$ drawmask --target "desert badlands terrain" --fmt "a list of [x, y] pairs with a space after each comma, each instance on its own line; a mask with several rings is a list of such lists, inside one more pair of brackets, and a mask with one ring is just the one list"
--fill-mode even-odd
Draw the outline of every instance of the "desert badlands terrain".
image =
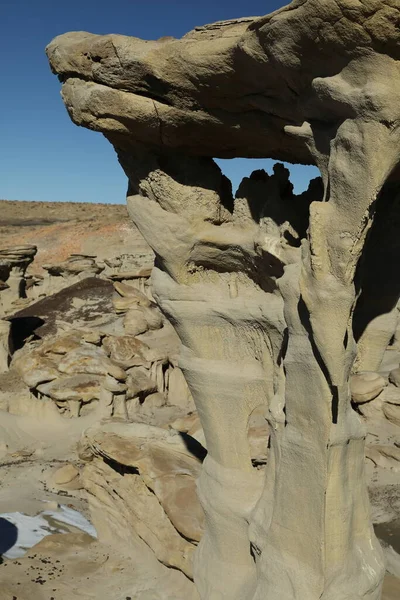
[[[198, 598], [193, 583], [193, 553], [204, 531], [204, 514], [196, 494], [196, 481], [208, 449], [195, 405], [178, 364], [181, 342], [152, 297], [150, 279], [155, 257], [134, 226], [130, 225], [125, 206], [2, 202], [2, 234], [8, 248], [0, 249], [0, 266], [5, 281], [0, 296], [2, 310], [0, 396], [1, 419], [0, 430], [0, 530], [1, 534], [0, 599], [9, 600], [127, 599], [153, 600]], [[365, 464], [375, 530], [384, 548], [387, 572], [382, 597], [386, 600], [397, 600], [400, 581], [400, 398], [400, 345], [395, 337], [386, 350], [379, 372], [353, 376], [353, 406], [367, 428]], [[270, 426], [262, 407], [253, 412], [247, 429], [252, 468], [261, 476], [265, 471], [269, 453]], [[18, 235], [25, 245], [13, 246]], [[36, 251], [34, 239], [43, 245]], [[100, 256], [84, 254], [89, 249]]]
[[[59, 79], [63, 101], [73, 123], [106, 136], [128, 180], [126, 206], [111, 206], [1, 203], [0, 290], [0, 460], [1, 599], [9, 600], [375, 600], [400, 598], [400, 177], [400, 6], [398, 0], [296, 0], [270, 15], [222, 21], [194, 29], [180, 39], [167, 37], [154, 41], [76, 31], [57, 36], [46, 48], [50, 69]], [[271, 175], [260, 169], [244, 178], [235, 194], [213, 158], [268, 158], [277, 161]], [[289, 171], [280, 161], [317, 166], [320, 174], [300, 196], [295, 194]]]

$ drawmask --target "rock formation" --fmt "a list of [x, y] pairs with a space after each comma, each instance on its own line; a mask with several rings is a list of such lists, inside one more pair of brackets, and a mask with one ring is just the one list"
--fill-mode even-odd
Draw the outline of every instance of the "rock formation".
[[59, 264], [49, 264], [43, 265], [43, 269], [47, 272], [47, 276], [43, 283], [46, 294], [54, 293], [65, 287], [69, 286], [85, 278], [98, 275], [104, 268], [96, 263], [96, 256], [92, 256], [76, 254], [72, 254], [63, 262]]
[[22, 299], [26, 298], [26, 280], [25, 276], [27, 268], [33, 261], [37, 251], [36, 246], [19, 246], [10, 248], [0, 249], [0, 315], [11, 309], [14, 303]]
[[[99, 36], [76, 31], [56, 38], [47, 49], [51, 67], [63, 83], [63, 98], [73, 122], [103, 133], [112, 144], [129, 179], [128, 204], [131, 217], [157, 256], [152, 277], [154, 297], [176, 330], [183, 345], [179, 361], [197, 406], [208, 451], [197, 488], [205, 516], [205, 531], [196, 552], [194, 579], [202, 599], [306, 600], [379, 600], [384, 569], [381, 550], [372, 529], [364, 475], [365, 426], [351, 403], [350, 376], [356, 372], [375, 372], [396, 327], [400, 277], [388, 263], [396, 265], [399, 245], [393, 229], [399, 217], [400, 110], [398, 0], [297, 0], [267, 17], [222, 22], [196, 29], [182, 38], [151, 42], [117, 35]], [[213, 157], [265, 157], [319, 166], [323, 180], [311, 183], [308, 192], [296, 198], [284, 167], [277, 165], [272, 176], [257, 171], [243, 181], [234, 199], [230, 185], [213, 161]], [[270, 448], [265, 472], [253, 468], [247, 427], [254, 411], [262, 411], [269, 424]], [[364, 375], [358, 378], [355, 402], [367, 399], [370, 383], [382, 384]], [[384, 414], [395, 422], [393, 405], [386, 401]], [[185, 550], [174, 548], [180, 561]], [[384, 284], [382, 295], [376, 282]]]
[[[7, 316], [6, 320], [0, 321], [0, 373], [10, 370], [29, 388], [31, 401], [54, 404], [63, 417], [74, 418], [96, 412], [97, 420], [114, 417], [152, 423], [155, 417], [154, 411], [165, 406], [165, 423], [194, 410], [193, 400], [181, 370], [178, 366], [179, 339], [150, 296], [148, 281], [151, 269], [139, 269], [127, 280], [125, 270], [112, 285], [79, 269], [82, 279], [55, 292], [21, 310]], [[20, 414], [21, 402], [17, 397], [15, 404], [12, 399], [5, 404], [12, 413]], [[47, 265], [48, 272], [59, 272], [59, 265]], [[142, 288], [148, 295], [141, 292], [138, 287]]]

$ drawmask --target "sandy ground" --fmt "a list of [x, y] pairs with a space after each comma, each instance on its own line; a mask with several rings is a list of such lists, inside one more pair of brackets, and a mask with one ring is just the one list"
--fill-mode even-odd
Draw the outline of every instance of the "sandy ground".
[[41, 266], [47, 263], [53, 264], [63, 261], [72, 253], [83, 253], [96, 256], [101, 260], [114, 257], [123, 253], [136, 255], [151, 254], [150, 249], [130, 219], [125, 205], [96, 204], [86, 203], [37, 202], [0, 200], [0, 243], [3, 248], [15, 245], [32, 244], [38, 246], [38, 253], [28, 272], [36, 275], [43, 273]]

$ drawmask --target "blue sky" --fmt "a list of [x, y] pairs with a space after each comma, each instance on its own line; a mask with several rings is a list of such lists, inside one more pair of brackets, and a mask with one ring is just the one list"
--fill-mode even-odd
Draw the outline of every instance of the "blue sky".
[[[183, 0], [0, 0], [0, 63], [1, 83], [0, 106], [0, 198], [17, 200], [76, 201], [120, 203], [125, 201], [126, 179], [117, 161], [112, 147], [101, 135], [72, 125], [60, 98], [60, 84], [55, 76], [51, 74], [44, 51], [45, 46], [56, 35], [73, 30], [85, 30], [100, 34], [119, 33], [149, 39], [156, 39], [165, 35], [179, 37], [194, 27], [215, 21], [243, 16], [266, 14], [287, 3], [283, 0], [203, 0], [199, 2]], [[270, 171], [273, 163], [269, 161], [237, 159], [233, 161], [219, 161], [222, 169], [232, 180], [235, 190], [243, 176], [260, 167]], [[307, 187], [309, 179], [318, 175], [315, 168], [298, 166], [291, 169], [296, 190], [301, 191]]]

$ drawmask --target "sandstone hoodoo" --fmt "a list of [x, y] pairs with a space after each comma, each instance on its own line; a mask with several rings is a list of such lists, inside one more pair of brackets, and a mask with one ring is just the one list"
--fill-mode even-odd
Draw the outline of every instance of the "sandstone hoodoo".
[[33, 261], [37, 251], [36, 246], [18, 246], [10, 248], [0, 249], [0, 314], [11, 307], [15, 303], [22, 299], [26, 298], [26, 280], [25, 276], [27, 268]]
[[[69, 403], [70, 413], [77, 417], [88, 398], [74, 382], [65, 396], [62, 377], [104, 377], [104, 393], [92, 398], [106, 406], [119, 394], [117, 421], [86, 433], [82, 453], [88, 461], [80, 480], [89, 491], [97, 522], [102, 524], [101, 507], [108, 515], [99, 538], [112, 542], [114, 523], [122, 546], [135, 557], [145, 552], [160, 576], [172, 567], [178, 591], [194, 598], [191, 576], [202, 599], [238, 600], [379, 600], [384, 576], [383, 552], [371, 526], [364, 458], [366, 434], [378, 436], [366, 449], [370, 463], [384, 468], [399, 461], [398, 451], [389, 450], [400, 424], [396, 350], [399, 290], [400, 160], [400, 7], [397, 0], [297, 0], [268, 16], [221, 22], [197, 28], [179, 40], [169, 38], [151, 42], [124, 36], [72, 32], [55, 38], [46, 49], [52, 70], [60, 77], [64, 102], [74, 123], [102, 133], [110, 141], [129, 180], [127, 202], [131, 218], [155, 254], [151, 293], [137, 270], [121, 268], [121, 277], [116, 276], [114, 306], [119, 320], [119, 340], [112, 339], [105, 323], [101, 328], [101, 342], [79, 341], [76, 358], [47, 354], [48, 381], [31, 380], [39, 392], [59, 403]], [[278, 163], [271, 176], [259, 170], [243, 180], [236, 194], [212, 158], [262, 157], [318, 166], [322, 176], [296, 197], [286, 169]], [[173, 411], [159, 399], [171, 383], [179, 390], [184, 385], [177, 368], [182, 370], [190, 391], [180, 407], [194, 399], [203, 432], [195, 431], [194, 410]], [[167, 428], [179, 419], [191, 444], [201, 439], [208, 452], [202, 465]], [[173, 356], [163, 338], [174, 326], [181, 350]], [[82, 351], [91, 354], [82, 373], [76, 371]], [[140, 428], [119, 421], [142, 413]], [[165, 415], [162, 425], [151, 422], [153, 408]], [[141, 380], [143, 388], [136, 398], [127, 391]], [[198, 501], [192, 491], [199, 472]], [[76, 257], [73, 262], [90, 263], [91, 257]], [[35, 349], [35, 360], [43, 360], [43, 349]], [[175, 510], [180, 503], [193, 512]], [[118, 529], [120, 514], [127, 527]], [[125, 286], [135, 280], [135, 293]], [[150, 397], [149, 412], [141, 412]]]

